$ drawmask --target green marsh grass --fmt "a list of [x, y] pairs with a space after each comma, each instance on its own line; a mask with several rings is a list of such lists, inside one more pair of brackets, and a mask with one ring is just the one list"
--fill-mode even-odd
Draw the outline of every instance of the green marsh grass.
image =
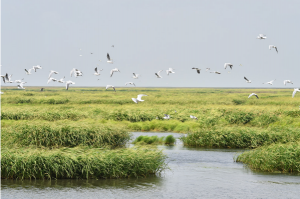
[[164, 145], [162, 144], [170, 145], [174, 145], [176, 141], [176, 140], [173, 135], [169, 135], [165, 137], [164, 136], [160, 137], [156, 136], [144, 136], [142, 135], [138, 137], [131, 143], [134, 144], [143, 145], [147, 144]]
[[256, 149], [249, 151], [243, 153], [237, 157], [236, 161], [245, 163], [248, 167], [254, 170], [264, 171], [269, 172], [277, 172], [292, 173], [290, 172], [299, 173], [300, 171], [300, 142], [293, 142], [289, 143], [282, 144], [282, 143], [273, 144], [266, 146], [260, 147]]

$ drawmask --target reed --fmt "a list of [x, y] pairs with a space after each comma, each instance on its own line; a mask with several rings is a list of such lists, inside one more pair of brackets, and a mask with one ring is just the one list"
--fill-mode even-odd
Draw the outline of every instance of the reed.
[[1, 161], [1, 178], [12, 179], [68, 179], [79, 178], [83, 179], [96, 178], [117, 178], [140, 177], [144, 177], [153, 174], [158, 174], [167, 168], [165, 163], [166, 157], [162, 152], [155, 149], [143, 148], [138, 148], [111, 150], [92, 149], [76, 147], [72, 149], [64, 148], [52, 150], [38, 149], [29, 149], [25, 148], [9, 150], [5, 149], [2, 150]]
[[214, 129], [201, 129], [195, 132], [187, 134], [187, 137], [181, 137], [181, 139], [185, 145], [192, 146], [204, 147], [221, 148], [256, 148], [260, 146], [267, 145], [275, 143], [283, 143], [300, 141], [300, 133], [299, 129], [283, 128], [271, 128], [267, 129], [251, 128], [241, 128], [239, 127], [221, 128], [222, 127]]
[[280, 143], [276, 144], [272, 144], [268, 146], [263, 146], [253, 150], [249, 151], [243, 153], [237, 157], [236, 161], [245, 163], [250, 169], [255, 170], [270, 172], [285, 172], [283, 173], [291, 172], [300, 173], [300, 142], [292, 142], [290, 143], [286, 143], [284, 144]]
[[26, 146], [33, 145], [37, 147], [74, 147], [79, 145], [95, 147], [118, 147], [123, 146], [129, 141], [130, 137], [130, 133], [125, 129], [106, 125], [88, 126], [90, 125], [72, 126], [68, 126], [62, 125], [62, 126], [46, 124], [41, 123], [40, 125], [35, 124], [31, 125], [21, 124], [2, 129], [2, 140], [8, 144], [16, 144], [22, 146]]
[[175, 144], [176, 140], [173, 135], [169, 135], [165, 137], [164, 136], [160, 137], [156, 136], [140, 136], [135, 139], [132, 143], [133, 144], [137, 144], [141, 145], [150, 144], [158, 145], [159, 144], [164, 145], [162, 144], [171, 145]]

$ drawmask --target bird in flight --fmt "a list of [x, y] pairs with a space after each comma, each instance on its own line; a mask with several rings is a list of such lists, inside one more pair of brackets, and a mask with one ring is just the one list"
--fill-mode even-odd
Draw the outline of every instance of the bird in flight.
[[247, 83], [251, 83], [251, 80], [248, 80], [245, 76], [244, 79], [245, 79]]
[[107, 63], [113, 64], [113, 61], [110, 57], [109, 53], [107, 53], [107, 60], [108, 58]]
[[248, 98], [250, 98], [252, 96], [256, 96], [257, 100], [258, 99], [260, 98], [256, 95], [258, 94], [253, 93], [251, 94], [250, 94]]
[[137, 78], [141, 75], [133, 73], [134, 76], [132, 77], [135, 79], [139, 79]]
[[64, 80], [65, 76], [59, 80], [57, 81], [60, 83], [64, 83]]
[[300, 92], [299, 88], [295, 88], [293, 92], [292, 97], [294, 97], [297, 92]]
[[266, 39], [267, 38], [266, 35], [262, 34], [258, 34], [260, 35], [256, 38], [259, 39]]
[[156, 78], [162, 78], [162, 76], [160, 76], [160, 72], [164, 71], [162, 70], [161, 70], [156, 73], [154, 74], [158, 77]]
[[48, 78], [49, 80], [51, 78], [52, 74], [58, 74], [58, 72], [51, 70]]
[[19, 90], [20, 89], [26, 89], [22, 86], [26, 83], [28, 82], [21, 82], [18, 86], [17, 84]]
[[168, 68], [170, 69], [166, 70], [167, 75], [169, 75], [171, 73], [175, 73], [172, 68]]
[[100, 75], [100, 71], [104, 70], [103, 69], [99, 70], [97, 68], [97, 67], [94, 69], [95, 71], [94, 75], [99, 76]]
[[112, 69], [110, 72], [110, 76], [111, 78], [114, 73], [115, 72], [120, 72], [119, 69], [115, 68], [116, 69]]
[[70, 72], [70, 76], [72, 77], [73, 72], [74, 74], [75, 77], [80, 76], [84, 75], [83, 74], [82, 72], [75, 68], [73, 68]]
[[288, 82], [289, 83], [293, 84], [294, 83], [290, 80], [284, 80], [283, 84], [284, 83], [285, 86]]
[[213, 71], [209, 73], [221, 74], [221, 73], [217, 71]]
[[24, 78], [20, 80], [16, 80], [13, 82], [17, 83], [21, 83], [22, 81], [23, 79], [24, 81]]
[[113, 88], [116, 93], [115, 87], [112, 85], [107, 85], [106, 87], [106, 91], [108, 88]]
[[48, 85], [50, 83], [48, 82], [54, 81], [54, 82], [58, 80], [54, 78], [49, 78], [47, 82]]
[[35, 66], [34, 65], [32, 69], [35, 70], [35, 73], [37, 69], [41, 69], [43, 68], [39, 65]]
[[128, 84], [136, 86], [133, 82], [128, 82], [126, 83], [124, 84], [126, 85]]
[[269, 50], [273, 49], [271, 48], [275, 48], [275, 49], [277, 52], [278, 54], [278, 50], [277, 47], [273, 45], [269, 45]]
[[224, 66], [225, 70], [228, 66], [232, 69], [233, 65], [230, 63], [225, 63]]
[[31, 69], [27, 69], [29, 70], [25, 69], [26, 74], [29, 75], [30, 75], [32, 70], [34, 69], [32, 67]]
[[262, 84], [268, 84], [273, 85], [273, 82], [277, 79], [273, 80]]
[[70, 81], [66, 81], [66, 90], [68, 90], [70, 84], [75, 84], [75, 82]]
[[136, 98], [132, 98], [133, 101], [138, 104], [138, 102], [141, 102], [145, 100], [140, 99], [144, 96], [148, 96], [144, 94], [140, 94], [136, 96], [138, 97]]
[[196, 68], [191, 68], [196, 70], [198, 74], [200, 74], [200, 70], [202, 69]]

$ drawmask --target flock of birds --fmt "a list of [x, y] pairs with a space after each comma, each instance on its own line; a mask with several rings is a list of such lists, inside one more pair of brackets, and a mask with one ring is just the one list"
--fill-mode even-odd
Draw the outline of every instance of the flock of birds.
[[[57, 74], [58, 74], [58, 72], [53, 70], [51, 70], [48, 77], [47, 84], [51, 82], [65, 83], [66, 89], [67, 90], [69, 89], [70, 84], [74, 84], [76, 83], [70, 80], [68, 81], [64, 81], [65, 77], [65, 75], [63, 78], [59, 79], [53, 78], [52, 75]], [[10, 75], [9, 76], [6, 72], [6, 75], [1, 75], [2, 78], [4, 83], [18, 83], [18, 86], [17, 84], [18, 89], [25, 89], [24, 84], [28, 82], [23, 82], [24, 78], [20, 80], [17, 80], [13, 81], [12, 78], [12, 74]], [[78, 77], [83, 76], [83, 72], [75, 68], [73, 68], [70, 72], [70, 76]], [[42, 69], [41, 65], [37, 65], [29, 69], [25, 69], [25, 71], [27, 75], [32, 75], [31, 71], [37, 72], [38, 69]], [[140, 98], [143, 96], [148, 96], [143, 94], [139, 94], [136, 98], [132, 98], [133, 102], [138, 103], [143, 101], [145, 101]], [[119, 72], [121, 71], [117, 68], [115, 68], [110, 71], [110, 77], [112, 77], [114, 73]], [[229, 63], [225, 63], [224, 66], [225, 69], [230, 68], [232, 71], [233, 67], [233, 64]], [[107, 63], [112, 64], [113, 64], [113, 61], [110, 56], [108, 52], [107, 55]], [[96, 66], [94, 74], [95, 76], [99, 76], [101, 71], [104, 69], [99, 70]], [[263, 40], [267, 38], [265, 34], [258, 34], [260, 35], [256, 38], [262, 40]], [[166, 72], [167, 75], [175, 73], [173, 68], [169, 68]], [[217, 74], [221, 74], [220, 72], [216, 71], [210, 71], [210, 69], [211, 68], [206, 68], [206, 72], [214, 73]], [[154, 74], [158, 78], [162, 78], [161, 72], [164, 70], [161, 70]], [[300, 92], [299, 88], [295, 88], [293, 92], [292, 97], [294, 97], [297, 92]], [[278, 48], [274, 45], [269, 45], [270, 50], [274, 48], [278, 54]], [[107, 85], [106, 90], [110, 88], [114, 89], [115, 93], [117, 91], [113, 85]], [[288, 84], [288, 83], [292, 84], [294, 83], [290, 80], [285, 80], [283, 81], [284, 85]], [[258, 95], [254, 93], [251, 93], [248, 98], [254, 96], [258, 99], [259, 99]], [[140, 75], [138, 74], [133, 73], [133, 77], [134, 79], [138, 79]], [[201, 70], [200, 68], [199, 68], [191, 68], [195, 70], [199, 75]], [[273, 85], [273, 82], [277, 79], [267, 82], [262, 84], [266, 84]], [[245, 77], [244, 76], [244, 80], [248, 83], [252, 83], [252, 81]], [[124, 84], [127, 85], [125, 86], [130, 85], [137, 86], [132, 82], [128, 82]], [[165, 115], [164, 119], [170, 119], [169, 115]], [[198, 119], [194, 116], [190, 116], [191, 118], [196, 119]], [[41, 87], [41, 91], [45, 90]], [[114, 45], [111, 46], [114, 47]], [[3, 94], [3, 92], [0, 93]], [[81, 56], [83, 55], [78, 55]]]

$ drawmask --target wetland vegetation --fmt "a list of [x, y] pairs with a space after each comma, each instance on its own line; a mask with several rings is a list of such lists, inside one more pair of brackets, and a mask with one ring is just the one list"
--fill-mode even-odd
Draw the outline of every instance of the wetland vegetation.
[[[160, 172], [166, 167], [165, 158], [161, 151], [140, 147], [136, 149], [129, 149], [124, 146], [130, 138], [130, 131], [165, 131], [187, 133], [187, 137], [181, 137], [184, 144], [189, 146], [223, 148], [237, 148], [254, 149], [240, 155], [237, 160], [245, 163], [251, 168], [256, 170], [290, 172], [299, 172], [296, 167], [276, 167], [275, 162], [272, 169], [265, 169], [262, 162], [266, 163], [272, 159], [263, 157], [264, 153], [269, 154], [277, 153], [275, 149], [283, 149], [299, 151], [300, 131], [300, 97], [291, 98], [292, 89], [229, 89], [179, 88], [116, 88], [117, 92], [107, 91], [102, 88], [73, 88], [68, 91], [62, 88], [47, 88], [41, 93], [39, 88], [29, 87], [24, 90], [19, 90], [9, 87], [3, 87], [1, 117], [1, 145], [2, 149], [1, 168], [2, 177], [7, 178], [107, 178], [113, 178], [133, 176], [144, 176]], [[116, 158], [126, 161], [119, 167], [115, 164], [103, 166], [109, 170], [105, 174], [95, 169], [96, 165], [101, 163], [110, 162]], [[295, 158], [300, 158], [296, 155], [277, 160], [283, 165], [289, 165], [286, 161], [294, 162], [299, 165]], [[138, 94], [147, 94], [142, 103], [136, 104], [130, 99]], [[151, 168], [141, 166], [147, 153], [153, 164]], [[127, 166], [134, 163], [140, 167], [138, 171], [127, 170]], [[259, 95], [260, 99], [252, 98], [248, 99], [248, 95], [254, 91]], [[170, 114], [171, 120], [163, 120], [164, 114]], [[41, 164], [48, 161], [45, 167], [33, 166], [32, 164]], [[91, 170], [85, 170], [78, 165], [87, 165]], [[61, 165], [57, 162], [65, 160], [66, 165]], [[189, 115], [195, 115], [198, 120], [191, 119]], [[51, 163], [59, 167], [50, 169]], [[260, 157], [261, 163], [254, 162]], [[50, 160], [57, 160], [56, 164]], [[62, 168], [73, 169], [69, 171]], [[23, 170], [25, 164], [27, 169]]]

